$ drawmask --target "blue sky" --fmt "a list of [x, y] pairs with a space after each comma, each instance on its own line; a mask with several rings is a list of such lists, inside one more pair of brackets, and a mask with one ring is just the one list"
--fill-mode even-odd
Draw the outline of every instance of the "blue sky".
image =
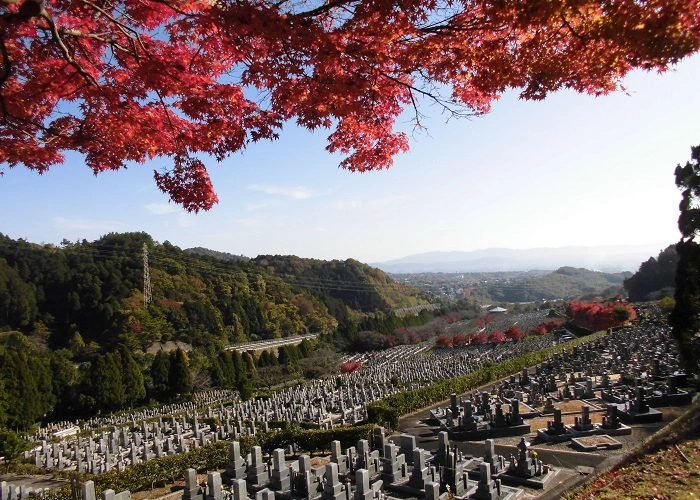
[[259, 143], [219, 164], [213, 161], [207, 165], [221, 202], [207, 213], [187, 214], [156, 188], [151, 172], [166, 162], [157, 162], [93, 176], [77, 155], [41, 176], [22, 168], [6, 169], [0, 180], [0, 233], [35, 242], [60, 243], [62, 239], [91, 241], [109, 232], [145, 231], [161, 242], [166, 240], [182, 248], [198, 246], [244, 255], [278, 254], [325, 259], [354, 258], [364, 262], [378, 262], [429, 251], [462, 251], [494, 247], [521, 248], [616, 244], [658, 244], [659, 249], [679, 239], [676, 223], [680, 196], [673, 179], [674, 165], [688, 161], [691, 145], [700, 144], [700, 56], [693, 57], [666, 74], [635, 72], [624, 81], [628, 92], [598, 98], [562, 91], [541, 102], [521, 102], [515, 93], [505, 95], [487, 116], [446, 123], [437, 109], [426, 108], [428, 133], [413, 137], [410, 152], [399, 156], [388, 171], [354, 174], [337, 168], [341, 158], [324, 152], [326, 132], [312, 134], [288, 125], [277, 142]]

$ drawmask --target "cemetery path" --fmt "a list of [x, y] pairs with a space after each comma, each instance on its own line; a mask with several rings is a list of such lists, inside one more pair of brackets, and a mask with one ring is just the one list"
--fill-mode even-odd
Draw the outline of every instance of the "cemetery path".
[[5, 481], [10, 482], [15, 486], [25, 486], [30, 487], [34, 490], [47, 488], [51, 489], [64, 486], [68, 482], [55, 479], [50, 475], [35, 476], [13, 475], [0, 475], [0, 481]]

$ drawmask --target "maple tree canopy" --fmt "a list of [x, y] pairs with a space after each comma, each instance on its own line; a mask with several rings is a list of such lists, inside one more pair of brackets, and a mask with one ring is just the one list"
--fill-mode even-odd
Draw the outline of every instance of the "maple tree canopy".
[[408, 149], [407, 135], [395, 130], [395, 119], [407, 108], [420, 127], [421, 107], [432, 104], [455, 116], [484, 114], [505, 89], [518, 89], [523, 99], [540, 99], [562, 87], [599, 96], [618, 89], [622, 77], [634, 68], [663, 70], [700, 48], [700, 0], [70, 0], [0, 0], [0, 169], [22, 165], [40, 172], [62, 162], [66, 151], [79, 151], [95, 173], [159, 157], [172, 158], [169, 168], [154, 172], [157, 186], [188, 211], [208, 210], [218, 200], [201, 157], [205, 154], [220, 160], [258, 140], [276, 138], [284, 123], [290, 120], [307, 129], [329, 128], [328, 151], [345, 155], [340, 166], [355, 171], [389, 168], [394, 155]]

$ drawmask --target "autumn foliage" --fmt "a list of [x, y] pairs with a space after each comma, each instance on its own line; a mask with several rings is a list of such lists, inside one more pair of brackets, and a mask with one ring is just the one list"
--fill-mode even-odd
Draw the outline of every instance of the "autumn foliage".
[[491, 343], [501, 343], [506, 341], [506, 337], [503, 332], [497, 330], [493, 330], [495, 331], [491, 332], [488, 338], [488, 342]]
[[454, 343], [453, 339], [451, 336], [445, 335], [440, 335], [436, 340], [436, 345], [440, 347], [443, 347], [447, 348], [449, 347], [453, 347]]
[[94, 174], [156, 159], [162, 167], [154, 173], [157, 186], [188, 211], [208, 210], [218, 201], [204, 161], [220, 161], [258, 141], [275, 139], [286, 123], [329, 131], [327, 151], [343, 155], [341, 167], [357, 172], [391, 167], [394, 155], [408, 150], [407, 134], [396, 128], [397, 118], [408, 108], [420, 128], [421, 110], [430, 105], [450, 116], [483, 115], [507, 88], [518, 89], [522, 98], [538, 100], [563, 87], [599, 96], [620, 88], [621, 78], [633, 68], [661, 70], [700, 49], [700, 4], [693, 0], [530, 0], [526, 2], [482, 0], [435, 1], [431, 0], [243, 0], [235, 1], [173, 0], [166, 1], [134, 0], [0, 0], [0, 167], [25, 166], [40, 173], [65, 161], [65, 152], [78, 152]]
[[505, 337], [513, 341], [518, 341], [522, 340], [525, 336], [524, 332], [519, 328], [514, 325], [506, 329], [504, 333]]
[[488, 342], [488, 338], [486, 334], [483, 332], [481, 332], [476, 334], [472, 334], [469, 339], [470, 344], [484, 344]]
[[565, 321], [561, 320], [550, 320], [545, 322], [541, 323], [530, 330], [529, 335], [544, 335], [564, 326]]
[[348, 361], [340, 364], [339, 367], [340, 373], [348, 373], [353, 372], [358, 370], [362, 367], [362, 363], [360, 362], [352, 362]]
[[601, 330], [621, 325], [630, 320], [634, 320], [637, 316], [633, 307], [629, 303], [615, 302], [611, 302], [607, 304], [595, 303], [571, 302], [567, 307], [566, 312], [575, 325], [591, 330]]

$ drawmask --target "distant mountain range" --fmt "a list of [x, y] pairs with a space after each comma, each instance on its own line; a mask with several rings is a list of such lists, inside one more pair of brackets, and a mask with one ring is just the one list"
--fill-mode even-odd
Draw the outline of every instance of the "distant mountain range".
[[585, 246], [572, 246], [556, 248], [513, 249], [497, 248], [460, 252], [431, 252], [411, 255], [400, 259], [369, 264], [389, 273], [449, 272], [493, 272], [512, 271], [553, 270], [566, 266], [608, 272], [637, 271], [641, 263], [656, 255], [667, 245], [661, 244], [647, 245]]

